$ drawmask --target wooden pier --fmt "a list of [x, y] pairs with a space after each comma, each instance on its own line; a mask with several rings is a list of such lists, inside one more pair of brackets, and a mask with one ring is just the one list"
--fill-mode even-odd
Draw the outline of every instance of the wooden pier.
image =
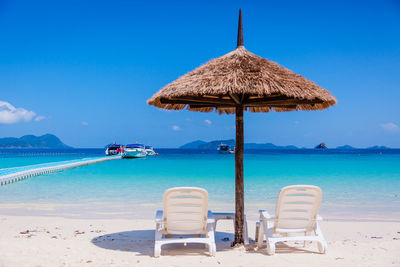
[[121, 159], [121, 156], [113, 156], [90, 158], [86, 158], [74, 160], [57, 162], [40, 164], [21, 167], [16, 167], [10, 168], [0, 169], [0, 186], [16, 182], [20, 180], [25, 179], [29, 177], [50, 173], [81, 166], [102, 162], [112, 160]]

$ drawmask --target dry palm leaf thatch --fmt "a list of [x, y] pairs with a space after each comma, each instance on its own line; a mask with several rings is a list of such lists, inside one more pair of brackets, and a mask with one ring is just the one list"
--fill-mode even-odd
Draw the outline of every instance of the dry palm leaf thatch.
[[[175, 81], [167, 85], [154, 95], [147, 103], [160, 108], [175, 110], [181, 110], [187, 106], [187, 110], [206, 112], [216, 110], [220, 113], [235, 114], [235, 108], [239, 100], [244, 106], [245, 110], [255, 112], [306, 110], [321, 110], [337, 103], [336, 99], [326, 90], [320, 87], [313, 82], [281, 66], [276, 63], [260, 57], [248, 51], [241, 45], [233, 51], [221, 57], [212, 60], [179, 78]], [[238, 97], [236, 102], [233, 96]]]

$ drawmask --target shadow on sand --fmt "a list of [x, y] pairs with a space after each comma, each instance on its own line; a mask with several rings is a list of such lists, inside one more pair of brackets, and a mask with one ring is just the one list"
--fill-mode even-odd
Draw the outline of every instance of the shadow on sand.
[[[135, 230], [102, 235], [94, 238], [90, 241], [95, 245], [104, 249], [121, 251], [134, 252], [139, 256], [153, 256], [154, 252], [154, 230]], [[169, 256], [184, 255], [188, 256], [209, 255], [207, 250], [203, 244], [188, 244], [185, 246], [182, 244], [169, 244], [163, 246], [162, 253], [163, 256]], [[307, 253], [318, 254], [315, 243], [306, 247], [303, 247], [303, 242], [289, 243], [276, 243], [276, 254], [296, 254]], [[216, 240], [217, 253], [223, 251], [232, 250], [231, 243], [234, 239], [234, 235], [231, 233], [217, 231], [215, 236]], [[268, 255], [266, 248], [256, 249], [256, 244], [252, 243], [246, 247], [247, 253], [255, 253]]]
[[[132, 231], [128, 231], [108, 234], [99, 236], [92, 239], [91, 242], [95, 245], [102, 248], [112, 250], [136, 252], [138, 256], [153, 256], [154, 252], [154, 230], [136, 230]], [[179, 255], [208, 255], [208, 251], [203, 244], [188, 244], [185, 246], [182, 244], [170, 244], [162, 246], [162, 256], [168, 255], [172, 256]], [[216, 237], [216, 244], [217, 252], [231, 249], [230, 248], [230, 244], [233, 240], [235, 236], [231, 233], [221, 232], [216, 232], [215, 239]]]
[[[310, 254], [322, 254], [318, 252], [317, 251], [317, 247], [314, 243], [310, 245], [310, 244], [305, 247], [303, 246], [303, 242], [279, 242], [281, 243], [276, 243], [276, 247], [275, 254], [301, 254], [305, 253]], [[264, 242], [264, 246], [260, 249], [256, 249], [256, 244], [250, 245], [252, 246], [247, 249], [247, 252], [252, 253], [258, 253], [268, 255], [266, 247], [266, 245]]]

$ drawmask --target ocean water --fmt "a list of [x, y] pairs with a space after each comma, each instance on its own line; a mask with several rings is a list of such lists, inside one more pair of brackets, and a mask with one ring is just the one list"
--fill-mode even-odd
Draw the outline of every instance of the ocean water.
[[[212, 151], [203, 151], [168, 149], [158, 149], [159, 155], [142, 159], [125, 159], [109, 161], [29, 178], [10, 185], [0, 186], [0, 214], [56, 216], [87, 218], [103, 217], [108, 218], [153, 218], [155, 211], [162, 207], [162, 194], [166, 189], [176, 186], [196, 186], [205, 188], [209, 193], [209, 209], [216, 211], [234, 211], [234, 155], [222, 155]], [[320, 212], [323, 217], [334, 220], [385, 220], [400, 221], [400, 150], [384, 151], [326, 151], [304, 150], [289, 151], [281, 150], [254, 150], [245, 152], [244, 159], [245, 205], [247, 217], [257, 219], [257, 209], [266, 209], [273, 212], [280, 188], [295, 184], [310, 184], [319, 186], [323, 191], [323, 199]], [[34, 150], [0, 150], [0, 169], [5, 168], [88, 157], [99, 157], [105, 152], [101, 149], [81, 149], [64, 151]]]

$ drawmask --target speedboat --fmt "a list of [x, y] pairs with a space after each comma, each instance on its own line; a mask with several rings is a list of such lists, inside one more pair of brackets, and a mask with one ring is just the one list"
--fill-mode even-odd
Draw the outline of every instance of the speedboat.
[[148, 156], [158, 155], [157, 154], [157, 152], [156, 154], [152, 146], [145, 146], [145, 150]]
[[126, 158], [142, 158], [147, 156], [147, 154], [144, 145], [140, 144], [129, 144], [124, 147], [123, 157]]
[[223, 144], [221, 142], [220, 146], [219, 144], [217, 149], [220, 154], [233, 154], [235, 153], [234, 150], [231, 149], [229, 145]]
[[122, 153], [123, 150], [122, 145], [114, 143], [115, 144], [111, 144], [107, 145], [106, 150], [105, 152], [106, 156], [118, 155]]

